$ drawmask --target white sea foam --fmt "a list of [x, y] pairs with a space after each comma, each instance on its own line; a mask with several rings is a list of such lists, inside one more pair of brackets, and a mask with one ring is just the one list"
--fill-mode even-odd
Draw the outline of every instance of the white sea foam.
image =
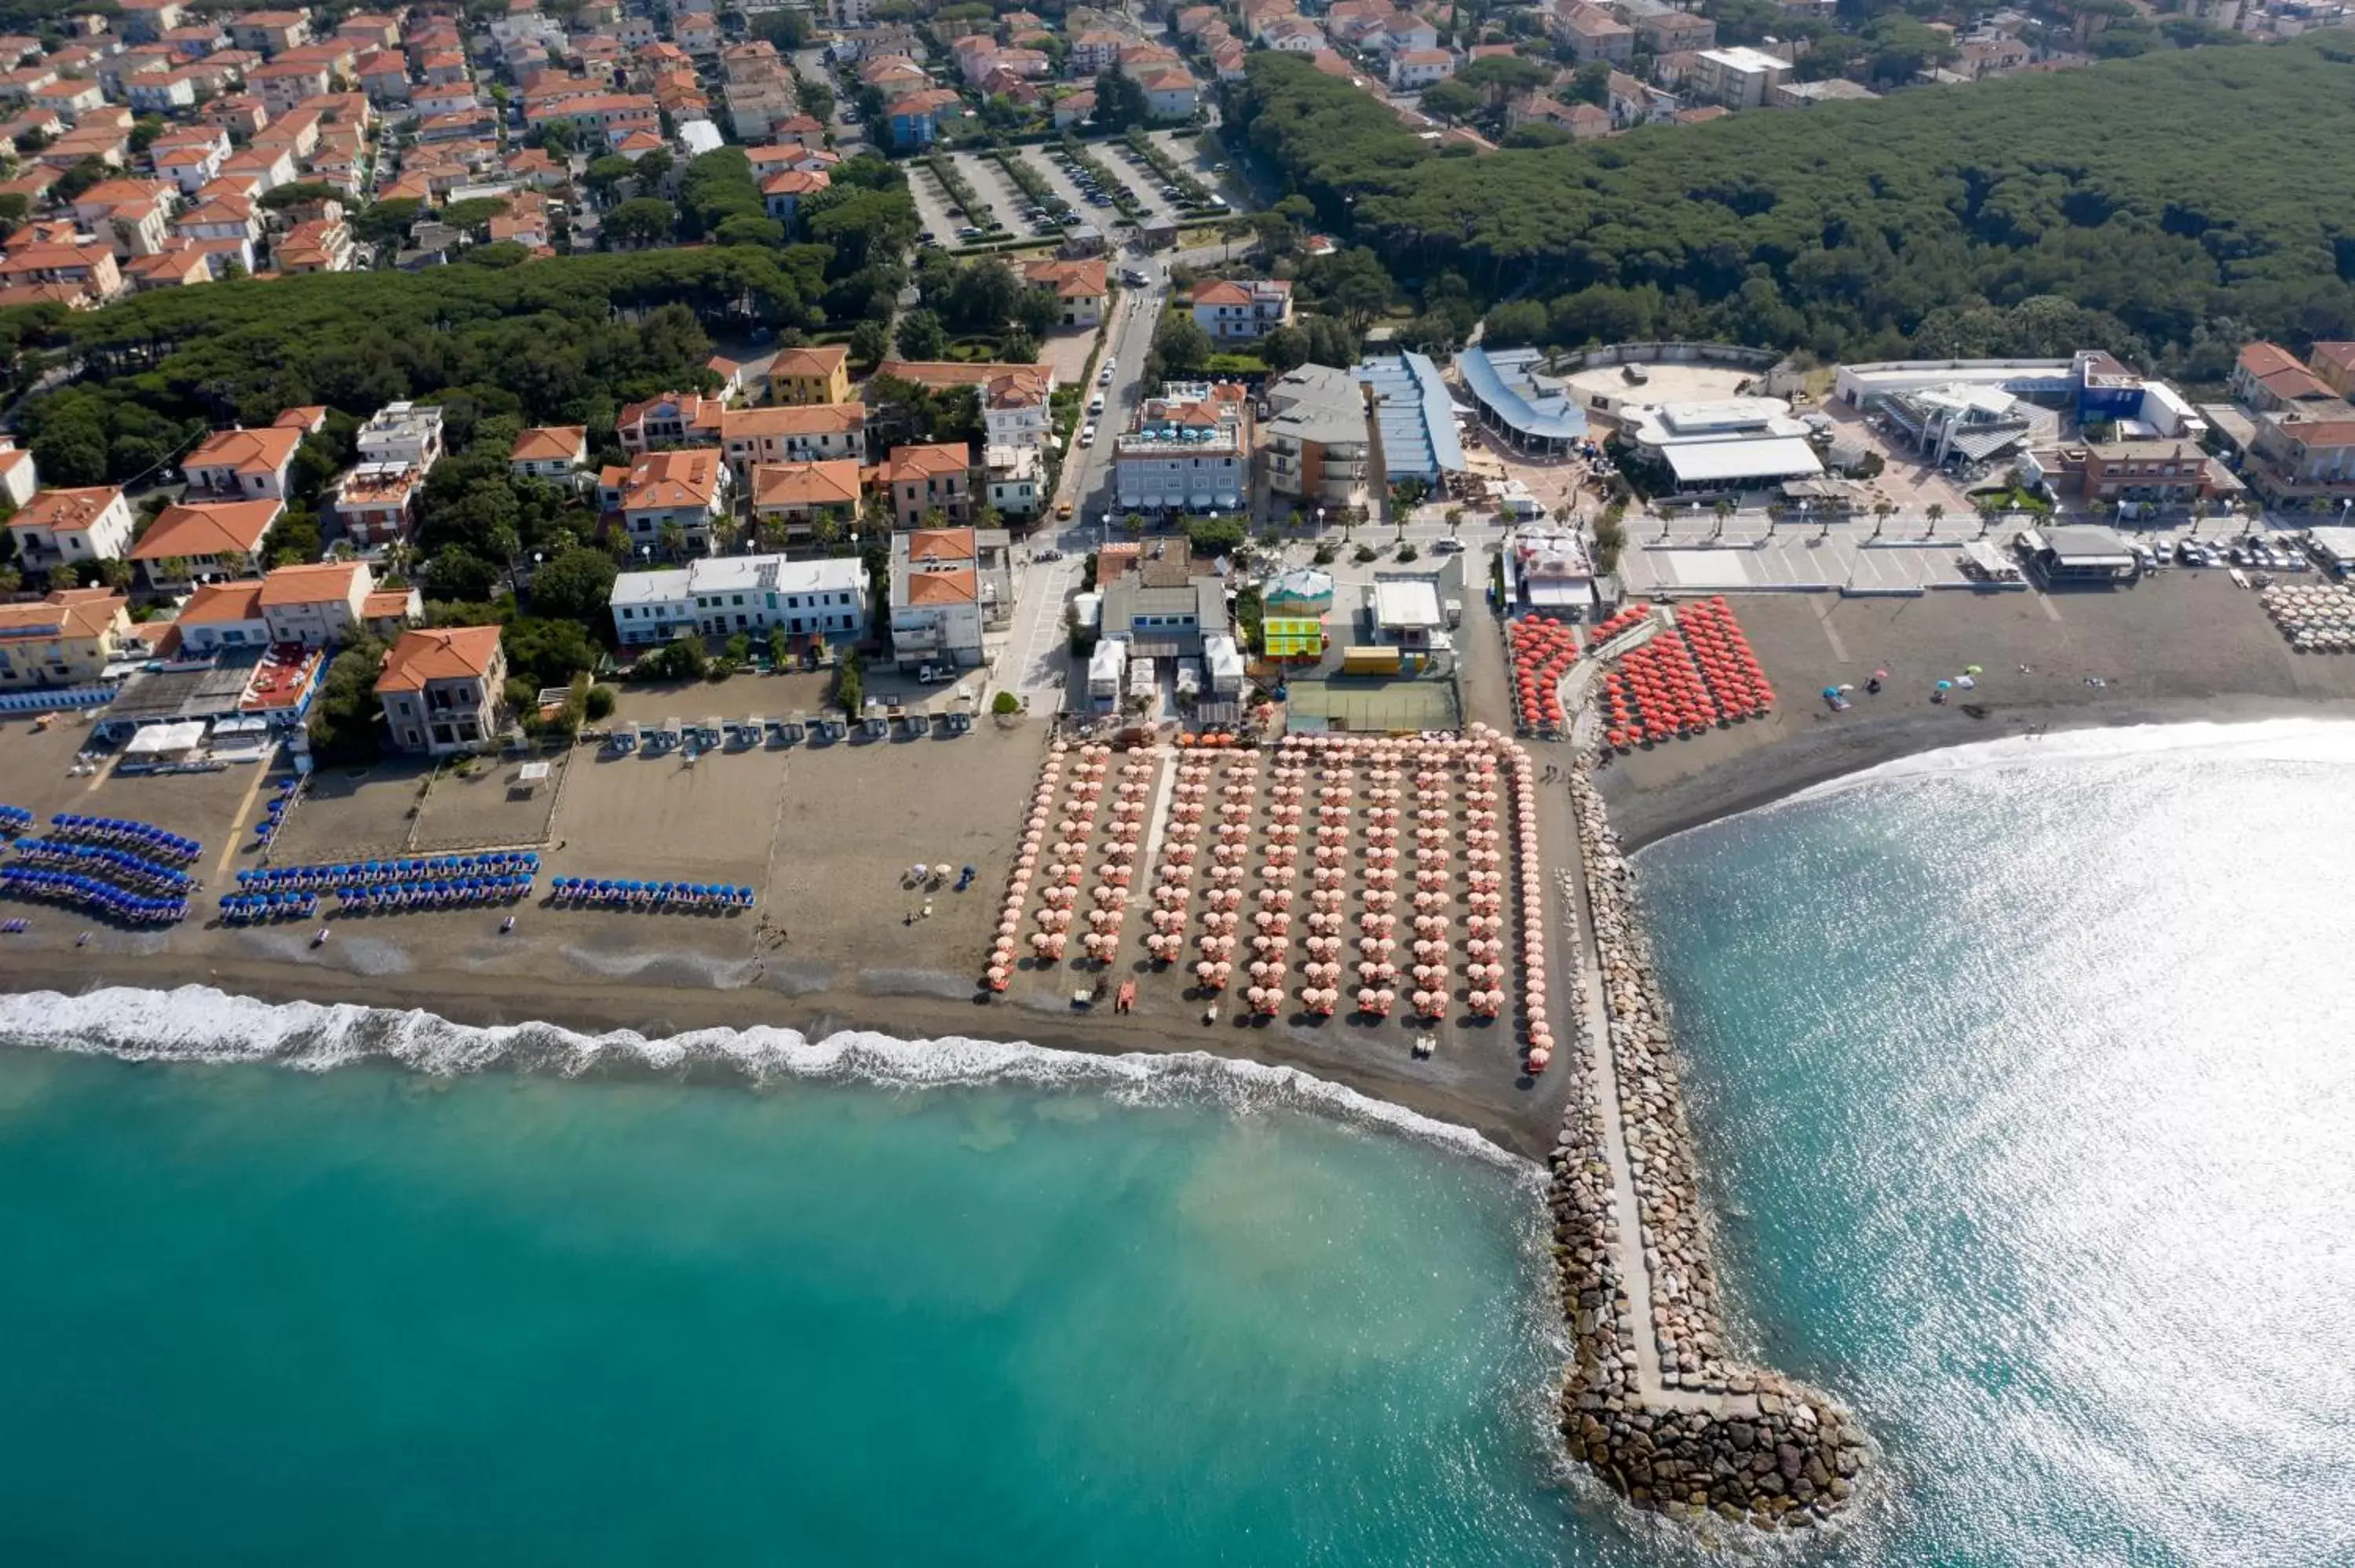
[[1123, 1105], [1211, 1103], [1241, 1115], [1290, 1109], [1447, 1150], [1541, 1184], [1544, 1171], [1465, 1127], [1434, 1119], [1291, 1067], [1224, 1058], [1201, 1052], [1103, 1055], [955, 1036], [910, 1041], [870, 1032], [845, 1031], [814, 1041], [789, 1028], [710, 1029], [655, 1039], [626, 1029], [590, 1035], [543, 1023], [484, 1027], [456, 1023], [429, 1012], [300, 1002], [275, 1005], [198, 985], [167, 991], [107, 987], [75, 995], [47, 991], [0, 996], [0, 1044], [110, 1055], [134, 1061], [254, 1063], [312, 1071], [381, 1060], [420, 1072], [452, 1075], [497, 1068], [559, 1074], [720, 1069], [752, 1082], [787, 1080], [911, 1090], [981, 1086], [1095, 1091]]

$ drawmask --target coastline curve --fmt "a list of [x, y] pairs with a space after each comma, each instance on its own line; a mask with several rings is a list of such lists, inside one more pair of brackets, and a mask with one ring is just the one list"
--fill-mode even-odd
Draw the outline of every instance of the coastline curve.
[[591, 1034], [549, 1023], [477, 1025], [453, 1022], [423, 1009], [395, 1010], [348, 1003], [275, 1002], [191, 983], [165, 991], [109, 985], [73, 994], [47, 990], [0, 994], [0, 1047], [105, 1054], [133, 1062], [266, 1065], [309, 1072], [374, 1062], [442, 1076], [506, 1069], [568, 1076], [661, 1075], [758, 1086], [783, 1080], [908, 1090], [989, 1086], [1091, 1090], [1125, 1105], [1216, 1104], [1241, 1114], [1285, 1109], [1425, 1144], [1541, 1183], [1543, 1171], [1470, 1128], [1433, 1118], [1298, 1068], [1200, 1052], [1108, 1054], [953, 1035], [911, 1040], [864, 1030], [840, 1030], [814, 1039], [788, 1027], [709, 1028], [660, 1036], [623, 1029]]

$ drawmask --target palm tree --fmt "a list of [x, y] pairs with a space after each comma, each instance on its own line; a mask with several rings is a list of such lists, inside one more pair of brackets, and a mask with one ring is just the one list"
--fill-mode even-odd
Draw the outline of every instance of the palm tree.
[[1925, 507], [1925, 516], [1927, 520], [1927, 535], [1934, 536], [1939, 524], [1945, 514], [1945, 510], [1942, 503], [1934, 503]]
[[814, 545], [824, 553], [832, 555], [842, 541], [845, 531], [842, 522], [834, 512], [822, 510], [814, 514], [811, 523], [811, 538]]
[[685, 531], [677, 522], [664, 522], [658, 532], [658, 541], [662, 548], [670, 558], [676, 560], [684, 551], [686, 544]]
[[1145, 529], [1146, 520], [1140, 513], [1131, 512], [1124, 516], [1123, 524], [1124, 529], [1132, 538], [1140, 537]]
[[1721, 537], [1726, 523], [1734, 513], [1735, 508], [1732, 500], [1721, 498], [1711, 506], [1715, 520], [1711, 538]]
[[1881, 536], [1886, 522], [1895, 510], [1893, 504], [1885, 499], [1876, 502], [1872, 509], [1876, 523], [1872, 537], [1877, 538]]

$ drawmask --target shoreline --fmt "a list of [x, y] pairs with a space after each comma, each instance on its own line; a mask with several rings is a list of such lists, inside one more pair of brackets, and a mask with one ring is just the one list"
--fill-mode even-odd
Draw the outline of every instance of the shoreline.
[[2291, 718], [2355, 722], [2355, 703], [2342, 699], [2231, 695], [2175, 698], [2099, 698], [2061, 703], [1986, 703], [1986, 718], [1975, 722], [1955, 710], [1909, 711], [1859, 722], [1842, 719], [1782, 736], [1681, 778], [1651, 784], [1635, 777], [1640, 751], [1595, 771], [1595, 788], [1608, 805], [1624, 853], [1631, 855], [1678, 833], [1777, 803], [1807, 789], [1914, 756], [2026, 736], [2196, 723], [2241, 724]]
[[1533, 1099], [1522, 1116], [1452, 1093], [1445, 1085], [1384, 1072], [1378, 1062], [1347, 1063], [1290, 1047], [1280, 1030], [1157, 1026], [1155, 1021], [1091, 1031], [1083, 1019], [1024, 1012], [1020, 1029], [1004, 1026], [1013, 1010], [964, 998], [826, 989], [790, 996], [762, 988], [696, 989], [602, 979], [592, 986], [465, 972], [379, 976], [280, 961], [157, 954], [132, 959], [120, 955], [35, 949], [14, 956], [6, 981], [11, 994], [48, 991], [73, 996], [110, 986], [162, 993], [184, 985], [204, 986], [270, 1005], [350, 1005], [394, 1012], [421, 1012], [461, 1026], [492, 1028], [542, 1023], [589, 1035], [625, 1030], [657, 1039], [709, 1029], [787, 1028], [814, 1042], [842, 1032], [867, 1032], [914, 1042], [952, 1036], [1107, 1057], [1195, 1054], [1292, 1069], [1437, 1121], [1463, 1127], [1510, 1155], [1541, 1167], [1552, 1141], [1553, 1114]]

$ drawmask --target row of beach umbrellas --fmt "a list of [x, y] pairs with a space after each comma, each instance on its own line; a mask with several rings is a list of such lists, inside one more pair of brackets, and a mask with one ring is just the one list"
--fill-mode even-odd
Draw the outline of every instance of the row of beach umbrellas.
[[10, 863], [0, 867], [0, 892], [47, 900], [93, 911], [134, 924], [160, 925], [176, 923], [186, 917], [190, 905], [186, 898], [157, 898], [132, 893], [95, 877]]
[[184, 871], [122, 850], [46, 839], [25, 838], [15, 842], [15, 851], [24, 863], [101, 876], [112, 881], [128, 884], [135, 890], [159, 896], [184, 896], [193, 888], [193, 879]]
[[751, 908], [755, 903], [755, 890], [749, 885], [600, 878], [558, 877], [551, 879], [551, 895], [557, 902], [587, 906], [655, 908]]
[[529, 896], [535, 879], [530, 874], [399, 883], [394, 885], [342, 886], [333, 889], [344, 911], [397, 911], [477, 906], [492, 904], [515, 902]]
[[195, 861], [202, 853], [202, 843], [150, 824], [126, 819], [58, 813], [51, 818], [51, 836], [73, 842], [130, 848], [155, 859], [183, 864]]
[[373, 886], [379, 887], [487, 876], [532, 875], [539, 870], [539, 855], [530, 852], [496, 852], [482, 853], [305, 865], [240, 871], [235, 878], [244, 891], [312, 890], [319, 891]]
[[320, 905], [317, 894], [307, 891], [282, 891], [279, 892], [228, 894], [220, 896], [219, 911], [222, 921], [231, 926], [314, 917]]

